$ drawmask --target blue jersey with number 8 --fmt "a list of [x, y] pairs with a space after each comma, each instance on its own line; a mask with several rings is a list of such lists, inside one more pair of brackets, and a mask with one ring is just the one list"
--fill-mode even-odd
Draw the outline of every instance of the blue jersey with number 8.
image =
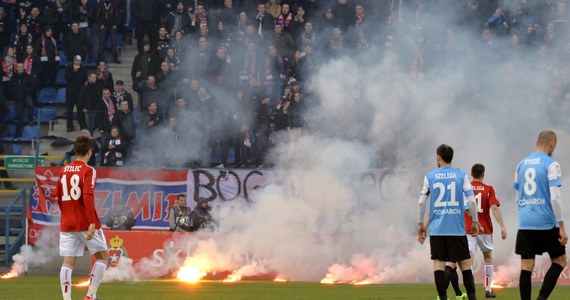
[[561, 172], [559, 163], [544, 152], [536, 152], [521, 160], [518, 165], [515, 174], [514, 187], [518, 192], [519, 229], [526, 229], [543, 230], [558, 227], [558, 223], [552, 208], [549, 186], [561, 186]]

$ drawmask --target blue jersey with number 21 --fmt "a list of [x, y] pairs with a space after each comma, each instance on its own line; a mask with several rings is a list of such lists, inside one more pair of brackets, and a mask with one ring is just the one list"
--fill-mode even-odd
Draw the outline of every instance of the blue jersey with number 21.
[[464, 211], [469, 208], [464, 200], [464, 196], [473, 196], [472, 186], [465, 173], [458, 169], [451, 167], [441, 167], [428, 173], [424, 179], [424, 185], [421, 192], [424, 196], [429, 194], [430, 203], [429, 234], [435, 236], [462, 236], [466, 234], [464, 219]]
[[536, 152], [520, 161], [517, 167], [515, 175], [514, 187], [518, 192], [519, 224], [519, 229], [526, 229], [543, 230], [558, 227], [558, 223], [552, 208], [549, 186], [561, 186], [561, 172], [559, 163], [543, 152]]

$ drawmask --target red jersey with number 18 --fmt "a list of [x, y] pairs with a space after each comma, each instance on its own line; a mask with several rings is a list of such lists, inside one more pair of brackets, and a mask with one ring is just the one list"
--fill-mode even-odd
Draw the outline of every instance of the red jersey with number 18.
[[61, 224], [60, 228], [61, 232], [70, 232], [87, 231], [91, 223], [94, 223], [97, 229], [101, 228], [101, 224], [96, 212], [94, 202], [94, 191], [96, 180], [96, 170], [82, 161], [75, 160], [61, 169], [59, 173], [59, 179], [56, 191], [61, 212]]
[[[478, 216], [478, 220], [480, 224], [483, 229], [483, 234], [493, 234], [493, 226], [490, 214], [490, 210], [492, 205], [500, 206], [500, 201], [496, 198], [494, 188], [491, 186], [479, 181], [472, 181], [471, 184], [473, 188], [474, 196], [476, 200], [477, 204]], [[469, 217], [467, 212], [465, 212], [465, 221], [467, 234], [471, 234], [471, 225], [472, 223]]]

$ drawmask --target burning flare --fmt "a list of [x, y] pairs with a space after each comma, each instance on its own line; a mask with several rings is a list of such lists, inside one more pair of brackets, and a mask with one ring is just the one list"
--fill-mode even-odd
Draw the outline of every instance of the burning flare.
[[288, 280], [285, 275], [281, 274], [278, 274], [274, 280], [274, 282], [288, 282]]
[[325, 278], [324, 278], [319, 282], [322, 284], [332, 285], [336, 283], [336, 281], [331, 274], [327, 274]]
[[367, 279], [365, 280], [364, 280], [357, 282], [356, 281], [351, 284], [358, 286], [359, 285], [369, 285], [373, 283], [369, 280]]
[[73, 286], [80, 287], [88, 287], [90, 284], [90, 279], [86, 279], [86, 280], [81, 281], [75, 284], [73, 284]]
[[241, 280], [241, 276], [237, 274], [235, 272], [231, 274], [227, 277], [227, 278], [223, 280], [223, 282], [228, 283], [236, 282]]
[[13, 270], [1, 276], [0, 277], [2, 279], [10, 279], [15, 278], [19, 276], [19, 273]]
[[182, 266], [177, 273], [177, 277], [179, 280], [191, 283], [196, 283], [202, 278], [207, 275], [207, 273], [203, 271], [201, 271], [198, 267], [188, 266], [189, 267]]

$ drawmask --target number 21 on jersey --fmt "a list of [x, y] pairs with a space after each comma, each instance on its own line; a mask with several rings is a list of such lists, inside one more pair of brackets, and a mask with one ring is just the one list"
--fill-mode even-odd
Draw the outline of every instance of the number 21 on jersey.
[[62, 201], [78, 200], [81, 196], [81, 189], [79, 185], [80, 181], [80, 179], [79, 175], [75, 174], [71, 175], [69, 183], [70, 183], [70, 187], [68, 187], [67, 176], [67, 174], [64, 174], [60, 180], [60, 182], [62, 185]]
[[[434, 207], [455, 206], [459, 206], [459, 202], [456, 199], [456, 183], [452, 182], [446, 186], [442, 183], [441, 182], [437, 182], [433, 184], [433, 190], [439, 190], [438, 195], [434, 203]], [[449, 190], [450, 196], [449, 194], [449, 199], [448, 201], [444, 201], [443, 202], [446, 191], [446, 189]]]

